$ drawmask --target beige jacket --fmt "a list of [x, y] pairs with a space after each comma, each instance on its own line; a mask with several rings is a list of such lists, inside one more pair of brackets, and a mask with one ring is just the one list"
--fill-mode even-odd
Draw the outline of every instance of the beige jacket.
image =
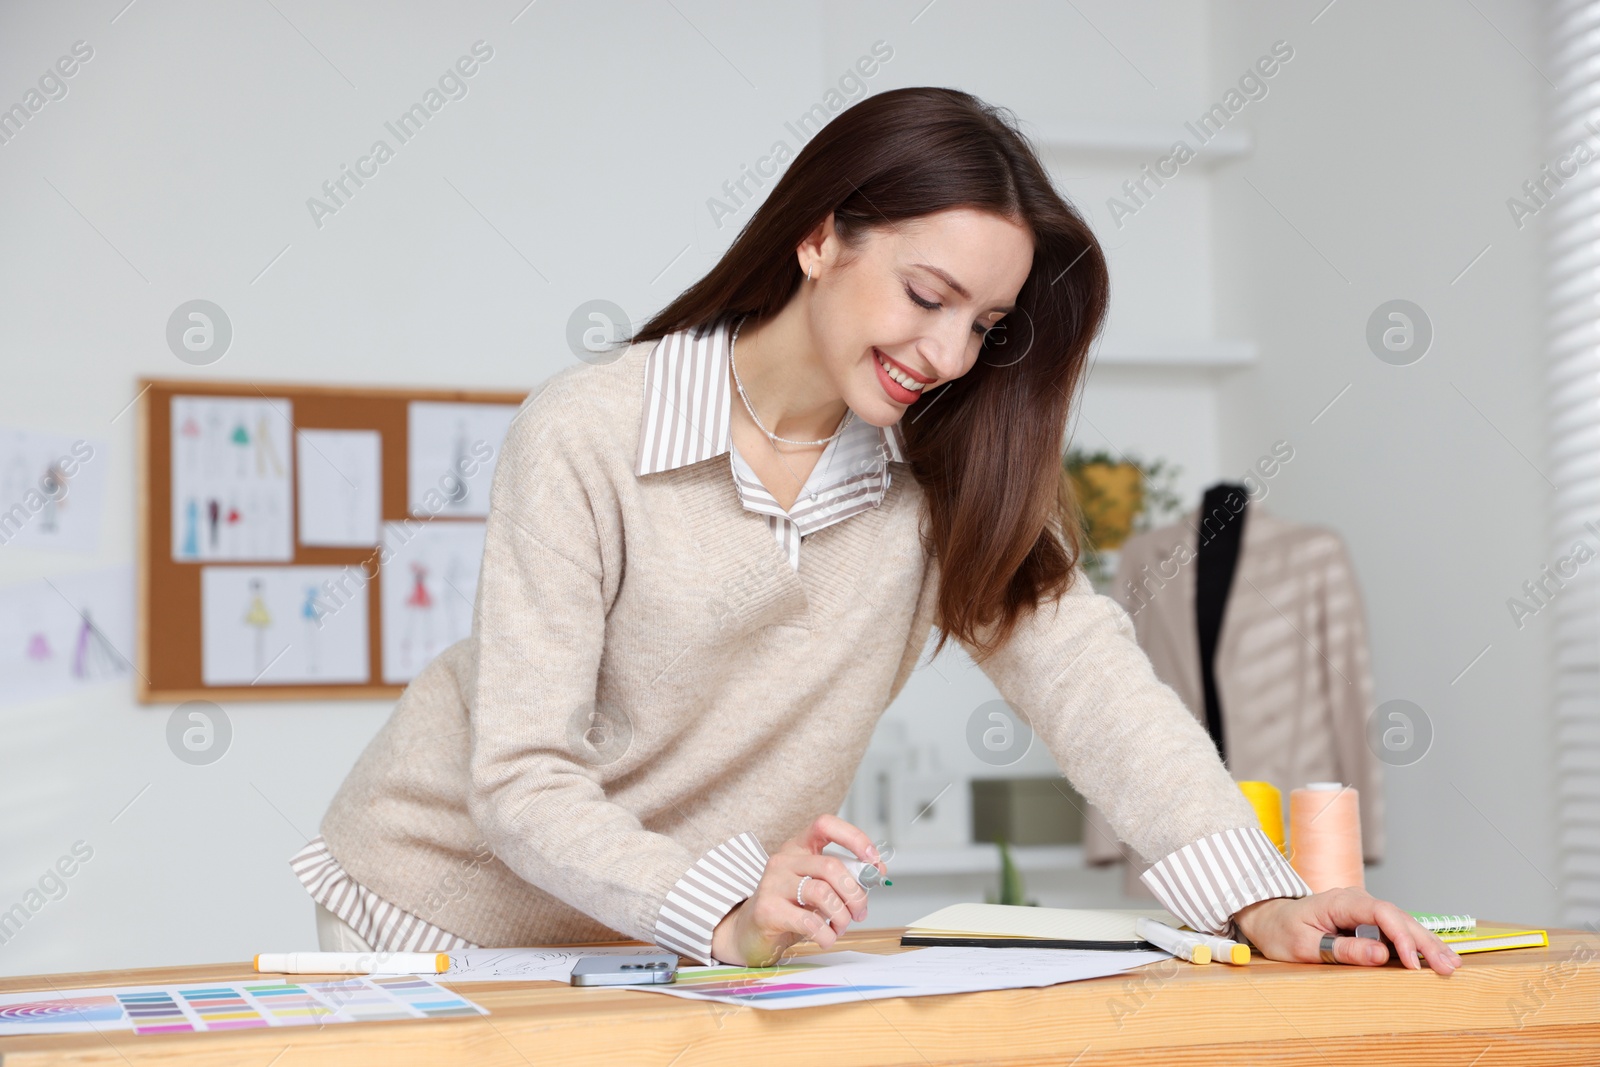
[[[1289, 791], [1312, 781], [1341, 781], [1358, 789], [1364, 861], [1380, 862], [1384, 847], [1382, 765], [1367, 744], [1366, 731], [1373, 700], [1364, 612], [1358, 585], [1341, 537], [1330, 529], [1289, 522], [1251, 502], [1246, 511], [1240, 554], [1224, 612], [1215, 658], [1216, 684], [1222, 709], [1229, 770], [1235, 780], [1271, 781], [1284, 795], [1286, 817]], [[1195, 610], [1196, 533], [1200, 508], [1195, 506], [1180, 522], [1131, 537], [1122, 547], [1111, 595], [1131, 614], [1139, 642], [1162, 681], [1173, 688], [1203, 726], [1204, 706]], [[1123, 846], [1100, 811], [1091, 804], [1086, 809], [1085, 857], [1092, 866], [1129, 860], [1124, 886], [1129, 895], [1151, 896], [1137, 876], [1149, 866]]]

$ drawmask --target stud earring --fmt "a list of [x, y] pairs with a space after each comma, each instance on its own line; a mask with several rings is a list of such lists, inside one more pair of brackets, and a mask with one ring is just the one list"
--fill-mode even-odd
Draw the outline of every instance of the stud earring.
[[808, 280], [814, 280], [813, 275], [814, 264], [813, 266], [808, 266], [808, 275], [807, 273]]

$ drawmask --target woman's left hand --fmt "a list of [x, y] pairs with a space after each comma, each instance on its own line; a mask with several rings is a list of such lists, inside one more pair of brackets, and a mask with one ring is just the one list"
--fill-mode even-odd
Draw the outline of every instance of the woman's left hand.
[[1346, 886], [1299, 898], [1270, 898], [1245, 906], [1233, 916], [1241, 932], [1268, 958], [1290, 962], [1321, 963], [1320, 940], [1326, 934], [1341, 934], [1333, 941], [1333, 953], [1340, 963], [1379, 966], [1389, 961], [1389, 949], [1383, 942], [1346, 935], [1359, 924], [1375, 924], [1392, 941], [1404, 967], [1422, 969], [1416, 955], [1419, 951], [1437, 973], [1448, 977], [1461, 963], [1461, 957], [1435, 934], [1425, 929], [1416, 919], [1393, 903], [1372, 897], [1363, 889]]

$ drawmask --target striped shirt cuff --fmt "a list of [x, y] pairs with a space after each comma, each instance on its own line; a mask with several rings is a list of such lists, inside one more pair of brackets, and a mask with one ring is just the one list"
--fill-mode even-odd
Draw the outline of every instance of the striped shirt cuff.
[[712, 934], [717, 924], [739, 903], [753, 894], [765, 869], [769, 854], [753, 834], [742, 832], [709, 850], [695, 862], [667, 894], [657, 917], [654, 941], [658, 945], [709, 966], [718, 963], [711, 955]]
[[291, 867], [312, 898], [349, 926], [375, 950], [384, 952], [399, 951], [434, 952], [478, 947], [465, 939], [437, 927], [381, 898], [351, 877], [329, 852], [324, 837], [319, 834], [290, 860]]
[[1169, 854], [1139, 876], [1166, 909], [1196, 931], [1238, 939], [1238, 930], [1232, 916], [1247, 905], [1273, 897], [1305, 897], [1313, 892], [1258, 826], [1229, 829], [1204, 837]]

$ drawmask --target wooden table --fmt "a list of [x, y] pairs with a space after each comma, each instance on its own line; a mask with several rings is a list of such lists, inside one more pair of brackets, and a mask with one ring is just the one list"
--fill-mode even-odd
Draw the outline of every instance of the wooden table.
[[[631, 1067], [768, 1064], [844, 1067], [860, 1064], [982, 1064], [1121, 1065], [1195, 1063], [1388, 1067], [1395, 1064], [1530, 1065], [1600, 1063], [1600, 937], [1587, 931], [1550, 929], [1550, 947], [1465, 955], [1463, 966], [1450, 977], [1404, 969], [1395, 960], [1383, 968], [1274, 962], [1257, 955], [1249, 966], [1192, 966], [1171, 959], [1112, 976], [1040, 988], [892, 999], [781, 1011], [691, 1001], [655, 993], [571, 986], [561, 983], [462, 983], [451, 987], [493, 1012], [477, 1019], [373, 1023], [142, 1037], [126, 1031], [81, 1035], [16, 1036], [0, 1040], [0, 1065], [72, 1064], [297, 1067], [326, 1064], [515, 1067], [616, 1063]], [[0, 991], [257, 979], [247, 964], [227, 964], [0, 979]], [[884, 953], [900, 952], [898, 928], [850, 930], [835, 947]]]

